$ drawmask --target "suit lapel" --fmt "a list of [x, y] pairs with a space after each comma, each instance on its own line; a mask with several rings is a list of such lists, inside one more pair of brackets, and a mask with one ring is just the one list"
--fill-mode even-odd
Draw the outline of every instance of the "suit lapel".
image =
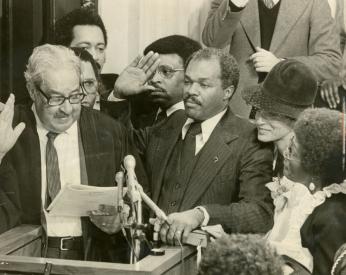
[[270, 47], [270, 51], [274, 53], [277, 52], [278, 48], [282, 45], [288, 34], [294, 26], [301, 15], [304, 11], [309, 0], [281, 0], [281, 2], [277, 19]]
[[228, 111], [223, 119], [219, 123], [214, 130], [208, 141], [204, 146], [200, 152], [200, 154], [191, 176], [181, 204], [179, 209], [191, 209], [200, 198], [211, 183], [224, 164], [229, 158], [232, 151], [229, 146], [229, 144], [239, 137], [237, 135], [232, 133], [232, 128], [226, 127], [223, 125], [223, 121], [228, 121], [229, 117], [234, 115]]
[[85, 160], [85, 166], [87, 174], [88, 180], [87, 178], [89, 184], [96, 185], [101, 184], [97, 172], [102, 170], [100, 166], [103, 162], [99, 158], [101, 151], [100, 145], [98, 141], [97, 131], [95, 121], [93, 117], [87, 111], [82, 108], [80, 119], [78, 125], [79, 126], [82, 143], [82, 146], [84, 150]]
[[250, 44], [254, 51], [255, 53], [255, 48], [253, 47], [259, 46], [261, 45], [260, 36], [260, 24], [259, 19], [258, 4], [257, 0], [250, 0], [245, 9], [240, 21], [240, 23]]
[[154, 157], [153, 161], [153, 165], [155, 165], [152, 170], [152, 177], [151, 177], [153, 189], [153, 201], [157, 204], [163, 182], [164, 173], [165, 173], [168, 161], [177, 142], [181, 134], [181, 130], [186, 120], [185, 115], [180, 117], [180, 115], [176, 118], [170, 118], [171, 122], [167, 121], [158, 129], [153, 133], [153, 138], [151, 142], [155, 147], [153, 150]]

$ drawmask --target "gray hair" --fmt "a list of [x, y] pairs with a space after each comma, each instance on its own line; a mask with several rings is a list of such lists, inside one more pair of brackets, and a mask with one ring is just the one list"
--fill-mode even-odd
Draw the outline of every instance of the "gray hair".
[[60, 68], [68, 68], [76, 71], [77, 75], [80, 76], [80, 60], [74, 53], [71, 49], [59, 45], [55, 45], [45, 44], [46, 45], [39, 46], [34, 49], [32, 54], [29, 59], [24, 74], [27, 84], [37, 85], [41, 85], [44, 80], [42, 76], [48, 70], [56, 70]]
[[200, 60], [209, 60], [215, 58], [218, 60], [220, 66], [222, 86], [225, 89], [231, 86], [236, 90], [239, 80], [239, 67], [237, 62], [235, 58], [225, 50], [213, 48], [203, 48], [190, 56], [186, 63], [185, 68], [186, 69], [188, 65], [191, 61]]

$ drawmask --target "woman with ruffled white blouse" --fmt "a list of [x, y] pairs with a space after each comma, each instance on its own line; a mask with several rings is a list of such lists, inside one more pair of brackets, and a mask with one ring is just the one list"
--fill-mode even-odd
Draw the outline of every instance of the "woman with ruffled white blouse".
[[313, 274], [330, 274], [335, 253], [342, 244], [346, 242], [346, 182], [341, 183], [345, 176], [345, 164], [343, 156], [345, 141], [345, 117], [342, 113], [326, 109], [306, 109], [299, 117], [294, 127], [294, 135], [288, 148], [284, 155], [284, 177], [268, 184], [267, 187], [271, 190], [275, 205], [274, 224], [272, 229], [266, 236], [267, 240], [271, 243], [292, 267], [297, 267], [297, 262]]

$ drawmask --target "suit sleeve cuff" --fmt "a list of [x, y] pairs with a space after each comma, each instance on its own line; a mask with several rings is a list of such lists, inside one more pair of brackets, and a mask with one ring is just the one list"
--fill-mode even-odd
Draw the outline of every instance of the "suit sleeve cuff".
[[210, 218], [210, 217], [207, 211], [204, 207], [200, 206], [198, 206], [194, 208], [197, 209], [203, 212], [204, 218], [204, 219], [201, 225], [199, 226], [207, 226], [209, 222]]

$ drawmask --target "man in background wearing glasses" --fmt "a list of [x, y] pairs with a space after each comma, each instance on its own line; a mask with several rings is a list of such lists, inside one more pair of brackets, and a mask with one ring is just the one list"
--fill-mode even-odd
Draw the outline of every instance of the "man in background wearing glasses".
[[[129, 143], [126, 131], [123, 126], [99, 112], [80, 106], [85, 96], [80, 87], [80, 61], [73, 51], [62, 46], [46, 45], [35, 48], [29, 60], [25, 74], [27, 88], [33, 102], [32, 106], [17, 106], [14, 115], [14, 126], [23, 121], [26, 127], [17, 142], [4, 158], [0, 166], [1, 183], [0, 190], [0, 198], [7, 197], [6, 204], [0, 201], [0, 210], [1, 230], [4, 231], [21, 224], [38, 224], [43, 226], [46, 236], [42, 250], [42, 257], [82, 260], [126, 261], [126, 242], [120, 235], [116, 234], [119, 229], [119, 220], [116, 214], [108, 216], [72, 217], [51, 216], [46, 210], [57, 194], [66, 184], [83, 184], [101, 186], [114, 186], [114, 174], [120, 170], [121, 162], [126, 154], [136, 154]], [[142, 184], [146, 182], [141, 164], [137, 160], [137, 174]]]
[[[114, 102], [111, 109], [116, 111], [123, 110], [123, 111], [114, 116], [120, 117], [126, 114], [131, 110], [131, 122], [135, 128], [143, 128], [154, 124], [163, 120], [168, 117], [176, 111], [184, 109], [183, 101], [184, 75], [184, 65], [189, 56], [201, 48], [201, 45], [196, 41], [184, 36], [178, 35], [173, 35], [161, 38], [148, 45], [144, 50], [144, 56], [140, 55], [121, 73], [115, 83], [113, 93], [113, 98], [109, 97], [110, 100], [125, 99], [129, 100]], [[156, 108], [152, 108], [152, 103], [156, 104]], [[147, 109], [145, 103], [149, 103]]]

